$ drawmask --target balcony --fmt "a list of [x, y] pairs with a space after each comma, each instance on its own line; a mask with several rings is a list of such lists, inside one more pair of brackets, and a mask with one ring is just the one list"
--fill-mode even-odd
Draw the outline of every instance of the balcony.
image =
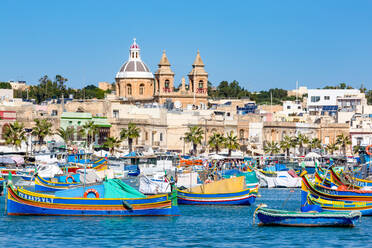
[[171, 88], [165, 87], [163, 89], [164, 94], [165, 93], [171, 93], [172, 92]]
[[196, 93], [205, 94], [207, 93], [207, 89], [205, 88], [197, 88], [196, 91]]

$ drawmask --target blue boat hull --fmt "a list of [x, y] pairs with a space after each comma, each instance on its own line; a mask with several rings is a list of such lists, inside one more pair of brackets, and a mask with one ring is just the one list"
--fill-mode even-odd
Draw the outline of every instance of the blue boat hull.
[[306, 227], [317, 226], [341, 226], [346, 227], [353, 226], [355, 221], [360, 217], [356, 216], [352, 218], [329, 217], [317, 217], [313, 218], [309, 217], [283, 217], [271, 216], [259, 213], [258, 212], [257, 216], [261, 222], [261, 225], [286, 226], [302, 226]]
[[176, 195], [159, 195], [142, 198], [85, 198], [63, 197], [59, 197], [47, 194], [41, 194], [29, 191], [22, 188], [16, 188], [13, 186], [9, 186], [7, 192], [7, 215], [50, 215], [73, 216], [168, 216], [179, 215], [178, 205], [174, 203]]
[[72, 216], [166, 216], [179, 215], [179, 210], [177, 206], [174, 206], [170, 208], [157, 209], [135, 210], [131, 211], [125, 210], [85, 210], [63, 209], [53, 209], [41, 208], [33, 206], [22, 204], [12, 200], [8, 200], [8, 215], [35, 215]]

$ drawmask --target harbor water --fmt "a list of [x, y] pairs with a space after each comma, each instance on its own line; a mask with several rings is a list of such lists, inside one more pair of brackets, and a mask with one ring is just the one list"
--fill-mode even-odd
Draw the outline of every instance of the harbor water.
[[[4, 204], [5, 198], [1, 196], [0, 247], [136, 247], [285, 247], [370, 247], [371, 240], [369, 230], [372, 230], [372, 218], [365, 217], [353, 228], [311, 228], [283, 227], [261, 227], [253, 224], [252, 216], [256, 206], [180, 206], [181, 216], [175, 217], [64, 217], [38, 216], [4, 216]], [[288, 189], [260, 189], [261, 197], [257, 199], [256, 204], [264, 203], [273, 208], [298, 209], [300, 204], [300, 193], [299, 189], [292, 190]]]

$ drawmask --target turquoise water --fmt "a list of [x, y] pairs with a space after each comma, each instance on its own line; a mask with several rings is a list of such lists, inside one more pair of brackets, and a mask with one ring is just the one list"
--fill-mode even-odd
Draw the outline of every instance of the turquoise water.
[[[182, 215], [178, 217], [48, 217], [15, 217], [4, 216], [4, 197], [1, 197], [1, 204], [0, 247], [271, 247], [311, 247], [371, 247], [369, 233], [372, 228], [372, 218], [365, 217], [353, 228], [317, 228], [273, 227], [260, 227], [252, 225], [252, 215], [255, 207], [241, 206], [180, 206]], [[288, 209], [296, 209], [299, 205], [300, 194], [299, 190], [292, 191], [285, 189], [260, 189], [261, 198], [257, 199], [257, 203], [264, 202], [271, 207], [279, 208], [283, 206]]]

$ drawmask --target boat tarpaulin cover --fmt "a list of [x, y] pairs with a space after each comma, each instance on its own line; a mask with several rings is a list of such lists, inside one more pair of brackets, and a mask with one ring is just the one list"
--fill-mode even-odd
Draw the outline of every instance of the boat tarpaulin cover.
[[239, 177], [235, 177], [218, 181], [213, 182], [194, 187], [190, 189], [191, 193], [215, 194], [224, 193], [232, 193], [244, 190], [245, 188], [245, 179], [244, 175]]
[[109, 180], [104, 182], [105, 196], [105, 198], [145, 198], [146, 196], [135, 189], [126, 184], [120, 180], [118, 179], [111, 179]]

